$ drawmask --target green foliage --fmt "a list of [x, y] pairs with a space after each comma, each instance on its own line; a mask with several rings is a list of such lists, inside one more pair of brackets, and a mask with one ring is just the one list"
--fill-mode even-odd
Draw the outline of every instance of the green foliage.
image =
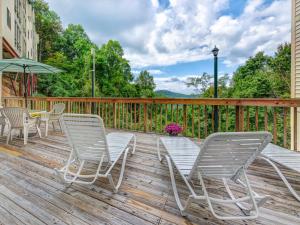
[[273, 57], [268, 56], [261, 52], [257, 53], [254, 57], [249, 58], [244, 65], [239, 67], [233, 76], [233, 82], [232, 86], [231, 97], [236, 97], [247, 98], [252, 97], [257, 98], [276, 97], [274, 98], [283, 97], [290, 97], [290, 84], [291, 50], [291, 44], [283, 44], [278, 47], [277, 51]]
[[104, 96], [125, 97], [136, 97], [138, 94], [135, 88], [134, 84], [132, 84], [133, 78], [128, 60], [124, 58], [124, 53], [122, 48], [119, 42], [110, 40], [107, 44], [102, 45], [102, 46], [96, 53], [96, 71], [98, 71], [96, 74], [96, 81], [99, 87], [101, 92]]
[[156, 85], [155, 85], [153, 77], [152, 77], [148, 71], [144, 70], [145, 71], [141, 71], [139, 75], [135, 81], [136, 86], [137, 90], [140, 94], [141, 97], [154, 97], [155, 95], [154, 90]]
[[189, 87], [193, 87], [195, 91], [201, 94], [205, 92], [208, 88], [210, 84], [210, 80], [212, 79], [212, 76], [207, 73], [203, 73], [201, 76], [195, 77], [189, 77], [187, 80], [186, 85]]
[[50, 10], [48, 5], [49, 4], [43, 1], [45, 0], [34, 0], [33, 2], [33, 6], [35, 10], [35, 24], [37, 32], [39, 35], [38, 56], [40, 61], [44, 61], [46, 59], [52, 54], [54, 53], [53, 43], [58, 39], [60, 34], [62, 31], [62, 27], [61, 22], [59, 17], [55, 12]]
[[[35, 0], [34, 5], [36, 16], [37, 31], [40, 37], [39, 51], [41, 61], [59, 68], [63, 69], [66, 73], [58, 75], [49, 75], [39, 76], [39, 82], [38, 89], [40, 94], [48, 96], [72, 96], [76, 97], [85, 96], [91, 96], [91, 73], [92, 63], [91, 48], [96, 49], [96, 75], [95, 96], [128, 97], [150, 97], [154, 96], [153, 92], [155, 87], [152, 76], [145, 77], [149, 81], [147, 89], [142, 88], [141, 84], [134, 84], [134, 80], [128, 60], [124, 58], [124, 53], [122, 47], [118, 41], [110, 40], [99, 48], [91, 41], [81, 25], [70, 24], [65, 30], [62, 28], [60, 19], [55, 12], [51, 11], [47, 3], [42, 0]], [[153, 84], [149, 85], [152, 79]]]

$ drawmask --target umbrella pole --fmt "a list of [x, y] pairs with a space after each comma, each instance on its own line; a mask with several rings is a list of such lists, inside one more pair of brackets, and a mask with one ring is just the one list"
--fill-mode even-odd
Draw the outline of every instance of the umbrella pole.
[[23, 67], [24, 71], [24, 75], [23, 73], [24, 77], [24, 93], [25, 103], [25, 107], [26, 109], [28, 105], [27, 102], [27, 83], [26, 70], [26, 66], [24, 65]]

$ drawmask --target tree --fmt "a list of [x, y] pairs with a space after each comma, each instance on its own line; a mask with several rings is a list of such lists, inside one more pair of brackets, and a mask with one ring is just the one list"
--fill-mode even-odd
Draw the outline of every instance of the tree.
[[274, 57], [272, 59], [270, 63], [270, 66], [272, 70], [272, 74], [269, 74], [270, 80], [272, 84], [273, 89], [272, 87], [274, 97], [290, 97], [291, 81], [291, 44], [289, 43], [284, 43], [278, 47]]
[[90, 40], [88, 36], [81, 25], [79, 25], [69, 24], [67, 28], [63, 31], [61, 36], [58, 38], [57, 43], [57, 48], [61, 51], [63, 51], [66, 56], [71, 60], [79, 59], [83, 56], [89, 52], [92, 47], [96, 48], [96, 47]]
[[53, 11], [52, 12], [49, 8], [49, 4], [42, 0], [34, 0], [33, 3], [33, 7], [35, 11], [35, 24], [36, 30], [39, 35], [38, 54], [39, 60], [43, 62], [45, 60], [55, 52], [55, 45], [56, 41], [59, 37], [63, 29], [61, 23], [59, 16]]
[[[254, 57], [250, 57], [245, 63], [245, 64], [239, 67], [233, 75], [232, 84], [231, 97], [243, 98], [260, 97], [271, 97], [271, 84], [269, 80], [268, 76], [264, 76], [270, 71], [270, 62], [272, 58], [266, 55], [262, 52], [258, 52]], [[263, 86], [259, 84], [259, 81], [262, 82]]]
[[96, 81], [99, 87], [100, 91], [104, 96], [123, 97], [136, 97], [138, 93], [133, 83], [133, 76], [131, 72], [131, 68], [127, 59], [124, 58], [124, 53], [122, 47], [118, 41], [109, 40], [108, 43], [104, 44], [96, 53]]
[[195, 91], [195, 92], [200, 93], [200, 94], [205, 92], [209, 86], [212, 78], [212, 76], [207, 73], [204, 72], [201, 76], [195, 77], [189, 77], [187, 80], [186, 85], [189, 87], [193, 87]]
[[140, 72], [138, 77], [136, 78], [135, 83], [137, 90], [139, 93], [140, 97], [154, 97], [155, 95], [154, 90], [156, 86], [154, 82], [153, 76], [151, 76], [149, 72], [146, 70], [144, 70]]

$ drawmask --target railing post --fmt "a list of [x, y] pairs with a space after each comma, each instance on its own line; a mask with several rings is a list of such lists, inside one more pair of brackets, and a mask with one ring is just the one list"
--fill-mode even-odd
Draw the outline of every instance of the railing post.
[[241, 106], [239, 108], [239, 116], [240, 114], [239, 119], [240, 120], [239, 123], [240, 126], [239, 131], [244, 131], [244, 108], [245, 107]]
[[144, 132], [147, 133], [148, 127], [147, 129], [148, 126], [147, 125], [148, 120], [147, 116], [148, 118], [147, 107], [147, 103], [144, 103]]
[[71, 101], [68, 101], [67, 104], [67, 112], [70, 113], [71, 113]]
[[48, 104], [47, 105], [47, 111], [49, 112], [51, 110], [52, 106], [51, 101], [47, 100], [46, 100]]
[[117, 120], [116, 105], [115, 101], [113, 104], [113, 127], [116, 128]]
[[241, 106], [237, 105], [236, 108], [235, 123], [235, 128], [236, 132], [244, 131], [244, 111], [243, 106]]

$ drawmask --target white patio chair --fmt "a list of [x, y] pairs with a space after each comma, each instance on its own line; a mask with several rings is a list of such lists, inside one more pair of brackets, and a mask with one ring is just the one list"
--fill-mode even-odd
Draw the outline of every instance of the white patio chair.
[[30, 127], [31, 128], [36, 128], [40, 138], [41, 136], [41, 132], [38, 125], [38, 119], [36, 118], [32, 118], [29, 113], [27, 109], [23, 108], [13, 107], [7, 107], [5, 108], [0, 109], [1, 114], [5, 116], [7, 122], [8, 130], [7, 140], [6, 143], [8, 144], [10, 139], [11, 141], [12, 139], [12, 132], [15, 128], [16, 129], [20, 130], [20, 137], [23, 129], [24, 141], [24, 145], [26, 145], [28, 140], [28, 135]]
[[275, 170], [284, 183], [287, 187], [293, 196], [299, 201], [300, 201], [300, 197], [298, 193], [293, 188], [276, 164], [277, 163], [296, 172], [300, 173], [300, 153], [295, 151], [292, 151], [270, 143], [267, 146], [262, 152], [259, 158], [264, 160], [270, 164]]
[[60, 129], [62, 132], [62, 128], [60, 122], [60, 117], [63, 113], [65, 109], [65, 104], [63, 103], [56, 103], [58, 104], [54, 104], [52, 109], [50, 112], [42, 113], [41, 116], [40, 120], [41, 122], [45, 122], [45, 136], [48, 136], [49, 123], [52, 123], [53, 129], [55, 132], [55, 122], [59, 124]]
[[[106, 135], [104, 125], [102, 120], [98, 115], [76, 114], [62, 114], [61, 121], [62, 126], [72, 150], [66, 165], [61, 169], [56, 171], [63, 176], [63, 181], [70, 183], [91, 184], [95, 182], [98, 177], [108, 178], [109, 182], [113, 188], [114, 192], [117, 192], [121, 184], [123, 178], [127, 156], [129, 151], [129, 145], [132, 141], [132, 154], [134, 154], [136, 146], [136, 138], [134, 134], [126, 133], [110, 133]], [[119, 178], [116, 184], [113, 180], [111, 171], [123, 154], [123, 159], [121, 168]], [[97, 169], [95, 173], [82, 173], [84, 168], [85, 164], [90, 162], [97, 163]], [[72, 172], [77, 161], [79, 165], [76, 172]]]
[[[169, 137], [160, 138], [157, 143], [159, 160], [162, 160], [159, 149], [160, 141], [162, 142], [168, 153], [165, 157], [169, 168], [172, 186], [176, 202], [182, 215], [185, 216], [188, 208], [192, 200], [200, 201], [205, 199], [213, 215], [217, 218], [223, 220], [246, 219], [254, 219], [258, 217], [258, 207], [262, 205], [268, 198], [267, 196], [260, 196], [252, 190], [246, 174], [246, 170], [251, 163], [272, 139], [272, 135], [267, 132], [238, 132], [234, 133], [215, 133], [206, 138], [200, 147], [187, 138]], [[227, 199], [212, 197], [209, 195], [205, 184], [203, 178], [219, 179], [223, 181], [226, 190], [229, 196]], [[213, 203], [226, 204], [235, 204], [243, 211], [245, 215], [237, 216], [222, 216], [214, 211]], [[190, 193], [184, 205], [181, 201], [177, 190], [176, 181], [174, 176], [173, 165], [175, 166], [185, 183]], [[226, 180], [231, 180], [245, 188], [248, 196], [236, 198], [233, 194]], [[195, 182], [200, 183], [202, 195], [194, 187]], [[244, 177], [245, 183], [239, 178]]]

